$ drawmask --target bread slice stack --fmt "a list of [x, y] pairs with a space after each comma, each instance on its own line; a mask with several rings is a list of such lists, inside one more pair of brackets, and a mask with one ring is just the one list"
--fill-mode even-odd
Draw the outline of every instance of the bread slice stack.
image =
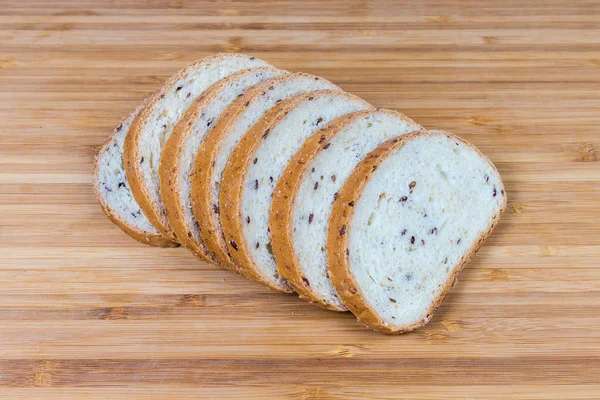
[[329, 310], [353, 312], [361, 323], [384, 333], [405, 333], [428, 323], [465, 264], [470, 260], [497, 223], [506, 205], [506, 194], [500, 175], [491, 162], [475, 147], [450, 133], [425, 129], [398, 112], [378, 109], [319, 76], [280, 70], [255, 57], [237, 54], [217, 54], [193, 63], [175, 75], [123, 120], [96, 156], [93, 173], [94, 190], [104, 211], [115, 224], [139, 242], [160, 247], [185, 246], [199, 259], [223, 267], [280, 292], [297, 292], [302, 299]]
[[343, 185], [352, 171], [367, 154], [386, 140], [422, 129], [418, 124], [397, 112], [388, 110], [367, 110], [342, 116], [308, 139], [288, 164], [277, 185], [270, 217], [270, 227], [273, 238], [273, 251], [281, 276], [288, 280], [298, 294], [303, 298], [325, 308], [337, 311], [347, 311], [347, 308], [338, 296], [329, 276], [326, 244], [329, 217]]

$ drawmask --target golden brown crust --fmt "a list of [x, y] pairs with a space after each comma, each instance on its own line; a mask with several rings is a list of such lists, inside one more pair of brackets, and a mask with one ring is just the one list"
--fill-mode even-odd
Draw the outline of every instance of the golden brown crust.
[[351, 227], [352, 217], [355, 209], [349, 203], [359, 201], [366, 184], [382, 161], [408, 141], [417, 136], [428, 135], [445, 135], [455, 140], [459, 140], [474, 149], [489, 162], [487, 158], [473, 145], [454, 135], [440, 131], [422, 131], [401, 136], [387, 141], [371, 152], [354, 170], [344, 185], [330, 215], [327, 246], [330, 276], [339, 296], [348, 307], [357, 317], [359, 321], [369, 327], [388, 334], [398, 334], [408, 332], [425, 325], [431, 318], [449, 290], [456, 283], [458, 274], [473, 257], [495, 226], [500, 214], [504, 211], [506, 204], [506, 194], [504, 198], [504, 202], [488, 228], [479, 238], [471, 249], [462, 258], [456, 265], [444, 285], [439, 295], [432, 303], [425, 318], [413, 324], [399, 328], [392, 327], [381, 321], [375, 312], [366, 302], [349, 268], [347, 252], [348, 231]]
[[145, 244], [157, 247], [176, 247], [180, 245], [159, 234], [148, 234], [142, 231], [134, 229], [128, 225], [126, 221], [116, 214], [112, 209], [105, 201], [101, 193], [98, 178], [99, 161], [103, 153], [108, 150], [107, 144], [112, 142], [112, 138], [117, 134], [116, 129], [103, 145], [101, 149], [96, 155], [94, 159], [94, 166], [92, 171], [93, 183], [93, 188], [99, 203], [104, 212], [111, 221], [132, 238], [144, 244]]
[[177, 190], [180, 186], [179, 180], [180, 158], [184, 142], [188, 137], [201, 109], [207, 105], [216, 95], [223, 85], [221, 80], [213, 85], [193, 101], [175, 127], [164, 145], [159, 166], [159, 177], [161, 197], [168, 220], [175, 235], [183, 245], [191, 251], [200, 260], [211, 263], [217, 263], [213, 256], [203, 244], [196, 242], [184, 223], [183, 208]]
[[219, 215], [219, 205], [212, 203], [211, 193], [212, 179], [215, 161], [223, 139], [227, 134], [230, 126], [240, 115], [249, 101], [275, 82], [286, 77], [290, 74], [285, 71], [282, 76], [272, 78], [261, 83], [248, 90], [231, 104], [227, 108], [221, 116], [212, 130], [208, 132], [195, 157], [193, 171], [191, 175], [191, 188], [192, 210], [201, 230], [201, 235], [207, 247], [217, 260], [228, 269], [239, 272], [239, 267], [231, 257], [228, 252], [227, 246], [221, 234]]
[[161, 235], [153, 235], [145, 234], [139, 231], [134, 230], [118, 217], [106, 203], [101, 200], [102, 199], [98, 194], [96, 187], [96, 195], [103, 210], [109, 219], [122, 230], [134, 239], [142, 243], [156, 247], [161, 247], [165, 248], [172, 247], [179, 247], [178, 243], [173, 242]]
[[193, 170], [191, 176], [191, 188], [192, 210], [200, 229], [202, 237], [208, 249], [220, 263], [230, 270], [238, 272], [238, 268], [226, 251], [226, 246], [220, 234], [218, 227], [218, 205], [212, 205], [210, 191], [214, 163], [222, 138], [226, 135], [229, 124], [241, 110], [240, 106], [245, 103], [245, 94], [232, 103], [221, 117], [213, 129], [206, 136], [195, 157]]
[[314, 134], [305, 141], [301, 149], [292, 159], [284, 171], [274, 190], [272, 209], [270, 216], [269, 225], [271, 232], [271, 241], [274, 255], [280, 275], [287, 280], [301, 298], [320, 307], [334, 311], [348, 311], [348, 309], [331, 304], [311, 290], [306, 284], [305, 278], [298, 267], [298, 260], [294, 251], [292, 225], [292, 213], [295, 197], [300, 185], [301, 179], [307, 169], [309, 164], [325, 145], [347, 125], [358, 118], [366, 115], [372, 111], [361, 111], [339, 117]]
[[348, 311], [347, 307], [342, 307], [330, 303], [311, 289], [301, 271], [294, 247], [293, 238], [292, 216], [294, 203], [303, 176], [311, 163], [320, 152], [337, 134], [354, 121], [374, 113], [385, 113], [394, 115], [405, 120], [410, 121], [407, 117], [395, 111], [389, 110], [365, 110], [345, 115], [336, 119], [305, 141], [301, 149], [290, 162], [277, 184], [274, 195], [270, 220], [271, 239], [274, 253], [280, 275], [288, 280], [300, 297], [318, 306], [334, 311]]
[[263, 284], [275, 290], [292, 293], [292, 289], [288, 286], [278, 286], [263, 278], [254, 264], [247, 245], [243, 235], [243, 224], [240, 212], [242, 200], [243, 183], [245, 179], [249, 164], [255, 152], [262, 142], [263, 135], [285, 116], [289, 110], [310, 96], [305, 93], [282, 101], [268, 111], [242, 138], [231, 155], [224, 172], [219, 202], [220, 206], [220, 218], [229, 253], [235, 262], [240, 268], [240, 272], [250, 279]]
[[244, 274], [250, 279], [264, 284], [273, 289], [292, 293], [292, 288], [288, 285], [283, 286], [275, 285], [264, 278], [249, 252], [248, 245], [243, 234], [243, 220], [241, 214], [242, 191], [249, 165], [266, 134], [293, 109], [299, 104], [314, 97], [334, 94], [356, 98], [355, 96], [336, 90], [317, 90], [297, 95], [281, 102], [267, 112], [260, 121], [245, 134], [230, 158], [224, 173], [224, 178], [220, 196], [221, 216], [221, 221], [226, 239], [229, 252]]
[[[263, 66], [240, 71], [229, 76], [215, 83], [190, 105], [186, 112], [174, 129], [164, 147], [159, 169], [161, 188], [161, 195], [167, 216], [176, 236], [180, 238], [189, 249], [200, 258], [237, 273], [236, 264], [222, 261], [223, 257], [218, 257], [212, 252], [202, 237], [200, 244], [191, 238], [186, 226], [182, 212], [183, 206], [180, 201], [177, 190], [180, 186], [178, 182], [180, 163], [180, 157], [183, 144], [188, 137], [201, 109], [210, 103], [220, 91], [238, 77], [245, 74], [277, 69], [271, 66]], [[196, 175], [198, 174], [196, 164], [202, 165], [202, 161], [196, 162], [196, 156], [204, 157], [203, 151], [199, 149], [194, 158], [192, 169], [189, 178], [191, 182], [190, 193], [193, 209], [194, 199], [210, 194], [209, 187], [210, 181], [200, 183]], [[220, 138], [223, 134], [221, 120], [227, 117], [229, 108], [226, 108], [213, 127], [202, 140], [201, 147], [209, 140], [215, 155], [217, 147], [214, 147], [216, 136]], [[204, 229], [200, 221], [196, 218], [200, 231]], [[218, 136], [210, 133], [216, 129], [220, 130]], [[240, 100], [243, 96], [236, 100]]]
[[[200, 96], [193, 101], [175, 127], [164, 146], [159, 167], [160, 188], [161, 196], [167, 217], [176, 235], [187, 248], [201, 260], [216, 264], [224, 268], [235, 272], [236, 268], [232, 268], [232, 263], [222, 263], [209, 249], [202, 239], [199, 243], [192, 237], [185, 222], [183, 211], [185, 206], [181, 203], [178, 191], [179, 184], [181, 154], [183, 149], [183, 145], [190, 135], [193, 127], [201, 111], [226, 87], [233, 81], [246, 74], [267, 71], [276, 71], [275, 67], [265, 66], [242, 70], [214, 83]], [[206, 186], [202, 183], [196, 187], [197, 197], [208, 192]], [[193, 166], [189, 177], [192, 182], [191, 191], [191, 198], [195, 197], [193, 184], [196, 172]], [[201, 145], [211, 137], [212, 128], [202, 140]], [[215, 124], [214, 129], [219, 123], [220, 117]], [[227, 109], [222, 116], [226, 117]]]
[[150, 116], [155, 104], [160, 100], [162, 94], [166, 93], [181, 77], [185, 73], [188, 68], [192, 67], [202, 61], [196, 61], [172, 76], [165, 82], [157, 92], [153, 94], [146, 105], [136, 117], [132, 123], [128, 132], [124, 143], [123, 158], [126, 175], [133, 196], [136, 201], [150, 222], [159, 232], [172, 241], [179, 243], [178, 239], [170, 228], [165, 226], [152, 204], [146, 188], [143, 184], [143, 174], [140, 167], [139, 152], [141, 131]]
[[144, 184], [143, 173], [140, 167], [141, 159], [139, 159], [140, 137], [142, 128], [148, 120], [156, 104], [167, 91], [188, 71], [195, 68], [200, 64], [216, 61], [232, 55], [224, 54], [215, 54], [192, 63], [169, 78], [157, 92], [153, 94], [146, 105], [136, 117], [132, 123], [130, 128], [127, 134], [124, 146], [124, 163], [127, 177], [132, 193], [138, 204], [153, 226], [161, 233], [173, 241], [179, 242], [173, 230], [170, 226], [166, 226], [163, 222], [162, 216], [158, 214], [155, 206], [151, 200], [150, 194]]

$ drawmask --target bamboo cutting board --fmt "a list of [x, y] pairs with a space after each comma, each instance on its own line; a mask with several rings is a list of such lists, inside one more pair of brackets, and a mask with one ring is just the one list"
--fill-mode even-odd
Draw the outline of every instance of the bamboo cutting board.
[[[600, 399], [600, 3], [596, 1], [377, 1], [345, 0], [196, 2], [184, 0], [122, 1], [2, 0], [0, 12], [0, 399], [252, 399], [275, 398], [314, 399], [390, 398], [462, 399]], [[507, 212], [474, 261], [467, 267], [431, 323], [414, 333], [392, 338], [366, 329], [349, 314], [336, 314], [312, 307], [292, 295], [276, 294], [232, 274], [198, 262], [184, 249], [156, 249], [136, 243], [108, 221], [93, 196], [90, 173], [93, 154], [120, 120], [167, 77], [191, 61], [218, 51], [251, 53], [282, 68], [321, 75], [379, 107], [398, 109], [426, 127], [448, 129], [474, 143], [494, 161], [505, 180], [509, 201]]]

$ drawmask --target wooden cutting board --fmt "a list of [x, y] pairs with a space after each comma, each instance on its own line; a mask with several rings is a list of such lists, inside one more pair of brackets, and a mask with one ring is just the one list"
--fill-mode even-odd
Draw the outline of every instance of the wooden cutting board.
[[[244, 399], [283, 398], [306, 399], [398, 398], [539, 399], [600, 399], [600, 2], [588, 1], [416, 1], [408, 2], [345, 0], [196, 2], [184, 0], [123, 1], [4, 0], [0, 10], [0, 399]], [[413, 333], [393, 338], [365, 329], [349, 314], [338, 314], [315, 308], [292, 295], [276, 294], [234, 275], [200, 263], [183, 249], [155, 249], [135, 242], [110, 223], [97, 204], [92, 191], [90, 172], [93, 154], [121, 119], [170, 75], [193, 60], [218, 51], [250, 53], [285, 69], [321, 75], [380, 107], [398, 109], [426, 127], [445, 128], [470, 140], [494, 161], [506, 182], [509, 201], [507, 212], [474, 261], [466, 269], [430, 324]]]

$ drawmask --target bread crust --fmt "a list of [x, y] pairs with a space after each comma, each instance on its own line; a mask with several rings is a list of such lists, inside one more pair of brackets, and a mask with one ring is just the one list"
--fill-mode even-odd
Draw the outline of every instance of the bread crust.
[[184, 219], [178, 189], [180, 185], [179, 179], [180, 159], [184, 142], [190, 135], [191, 130], [202, 108], [212, 101], [223, 86], [223, 79], [214, 84], [192, 102], [172, 131], [163, 148], [158, 171], [159, 171], [160, 193], [166, 215], [175, 236], [179, 239], [180, 243], [190, 250], [201, 261], [217, 264], [216, 259], [204, 244], [196, 242], [188, 231]]
[[[211, 252], [203, 240], [199, 243], [189, 236], [183, 213], [184, 206], [181, 202], [178, 190], [180, 186], [179, 178], [180, 162], [183, 145], [190, 135], [193, 127], [201, 111], [215, 99], [223, 89], [240, 76], [250, 73], [259, 73], [265, 71], [277, 71], [276, 67], [268, 66], [243, 70], [233, 74], [215, 83], [200, 96], [193, 101], [173, 130], [164, 146], [159, 167], [159, 175], [161, 196], [168, 219], [176, 235], [185, 246], [200, 260], [210, 262], [229, 270], [236, 272], [231, 263], [223, 263]], [[190, 177], [192, 184], [190, 188], [191, 197], [194, 198], [194, 188], [193, 184], [196, 172], [195, 165], [197, 152], [194, 156]], [[207, 186], [203, 183], [196, 187], [196, 192], [200, 195], [207, 193]], [[202, 140], [201, 145], [211, 136], [211, 128]], [[213, 129], [218, 125], [221, 118], [220, 116]], [[226, 117], [227, 107], [222, 117]]]
[[215, 160], [223, 140], [226, 136], [231, 125], [245, 109], [245, 104], [249, 102], [269, 86], [290, 75], [287, 71], [282, 71], [282, 75], [267, 80], [249, 89], [240, 97], [230, 104], [220, 117], [213, 129], [208, 132], [196, 154], [193, 170], [191, 174], [191, 189], [192, 211], [199, 225], [202, 237], [208, 249], [220, 263], [230, 270], [239, 272], [240, 269], [231, 256], [219, 229], [220, 221], [220, 212], [218, 204], [213, 204], [210, 191], [214, 169]]
[[249, 252], [248, 246], [243, 234], [243, 223], [240, 211], [242, 202], [242, 191], [249, 164], [254, 154], [262, 142], [263, 135], [285, 116], [291, 109], [315, 92], [308, 92], [284, 100], [273, 107], [242, 137], [231, 156], [224, 171], [224, 177], [222, 183], [219, 202], [220, 208], [220, 218], [228, 252], [239, 267], [241, 273], [250, 279], [278, 291], [289, 293], [294, 292], [289, 285], [275, 285], [262, 277], [255, 265]]
[[317, 154], [324, 144], [328, 143], [331, 139], [340, 129], [341, 124], [345, 121], [353, 119], [354, 114], [363, 113], [359, 112], [340, 117], [330, 123], [306, 140], [302, 148], [291, 160], [277, 184], [274, 193], [272, 206], [269, 221], [269, 225], [271, 232], [271, 242], [274, 256], [280, 276], [284, 277], [302, 299], [323, 308], [334, 311], [349, 311], [345, 308], [341, 308], [329, 303], [325, 299], [318, 296], [307, 287], [297, 266], [298, 262], [293, 246], [293, 236], [291, 231], [294, 196], [299, 187], [301, 177], [306, 170], [309, 161]]
[[[452, 134], [442, 131], [420, 131], [395, 138], [385, 142], [370, 153], [354, 170], [341, 190], [338, 200], [334, 205], [330, 216], [327, 242], [328, 262], [331, 279], [341, 299], [356, 316], [360, 322], [378, 331], [388, 334], [398, 334], [408, 332], [423, 326], [430, 320], [449, 290], [457, 281], [457, 275], [472, 258], [492, 231], [496, 224], [500, 215], [505, 210], [507, 197], [505, 192], [500, 210], [493, 218], [489, 226], [480, 236], [473, 246], [454, 267], [452, 272], [444, 284], [440, 293], [432, 302], [424, 318], [410, 325], [393, 327], [380, 320], [376, 313], [366, 302], [349, 268], [348, 257], [346, 251], [348, 247], [348, 236], [347, 232], [351, 227], [354, 208], [347, 203], [359, 201], [366, 184], [382, 161], [408, 141], [418, 136], [427, 135], [444, 135], [454, 140], [459, 141], [472, 148], [492, 166], [497, 173], [496, 167], [475, 146]], [[505, 190], [502, 181], [500, 180], [501, 190]]]
[[141, 132], [142, 128], [148, 120], [154, 107], [160, 99], [161, 95], [167, 92], [185, 72], [187, 68], [197, 65], [198, 61], [179, 71], [168, 79], [157, 92], [153, 94], [146, 105], [133, 121], [125, 139], [123, 155], [124, 165], [127, 179], [134, 198], [152, 225], [163, 235], [173, 242], [179, 243], [178, 239], [169, 227], [164, 226], [152, 203], [147, 189], [143, 184], [143, 174], [139, 165], [139, 153]]
[[313, 97], [328, 95], [333, 93], [354, 98], [356, 97], [336, 89], [326, 89], [303, 93], [284, 100], [269, 110], [242, 138], [230, 158], [225, 169], [223, 182], [220, 195], [220, 216], [229, 252], [240, 267], [241, 272], [250, 279], [261, 283], [275, 290], [286, 292], [293, 292], [290, 284], [276, 285], [264, 278], [255, 264], [249, 251], [248, 246], [243, 234], [243, 222], [241, 214], [242, 194], [243, 187], [249, 165], [267, 133], [293, 109], [299, 104]]
[[148, 188], [144, 185], [143, 175], [140, 165], [139, 155], [140, 143], [140, 139], [142, 128], [147, 122], [155, 106], [160, 100], [162, 95], [168, 92], [179, 79], [190, 69], [195, 69], [198, 65], [209, 62], [214, 62], [231, 56], [231, 54], [220, 53], [212, 55], [192, 63], [172, 76], [163, 84], [159, 90], [152, 95], [146, 105], [133, 121], [125, 139], [124, 150], [124, 162], [127, 178], [133, 195], [144, 213], [157, 230], [172, 241], [180, 242], [172, 228], [165, 225], [155, 206], [151, 200], [150, 194]]
[[359, 111], [339, 117], [317, 132], [305, 141], [301, 149], [292, 159], [286, 168], [275, 189], [270, 217], [270, 226], [273, 250], [280, 275], [285, 278], [303, 299], [325, 309], [343, 312], [349, 309], [332, 304], [312, 290], [306, 283], [305, 277], [301, 273], [293, 242], [293, 206], [303, 177], [313, 160], [330, 141], [347, 126], [356, 120], [367, 116], [374, 112], [390, 114], [407, 121], [414, 122], [400, 113], [390, 110], [375, 110]]
[[[113, 211], [113, 210], [106, 202], [100, 190], [100, 183], [98, 179], [99, 161], [102, 155], [109, 150], [109, 144], [118, 132], [118, 128], [115, 128], [112, 135], [107, 139], [98, 153], [94, 156], [94, 164], [92, 172], [93, 186], [96, 197], [104, 212], [111, 221], [132, 238], [144, 244], [159, 247], [176, 247], [180, 245], [159, 234], [148, 234], [143, 231], [134, 228], [128, 225], [126, 221]], [[131, 113], [136, 115], [143, 106], [140, 106]], [[123, 118], [121, 122], [125, 121], [130, 116]]]
[[[192, 180], [192, 210], [200, 226], [202, 236], [208, 248], [220, 262], [241, 273], [241, 268], [231, 255], [221, 230], [222, 224], [220, 199], [216, 199], [220, 204], [213, 204], [211, 193], [207, 188], [211, 188], [215, 161], [223, 140], [227, 135], [231, 124], [235, 122], [245, 109], [247, 105], [271, 86], [275, 85], [299, 75], [312, 76], [308, 74], [298, 73], [293, 74], [282, 70], [282, 75], [267, 80], [246, 91], [244, 95], [234, 101], [223, 114], [215, 126], [208, 134], [200, 147], [196, 156]], [[228, 177], [224, 174], [221, 186], [223, 188], [223, 180]]]

